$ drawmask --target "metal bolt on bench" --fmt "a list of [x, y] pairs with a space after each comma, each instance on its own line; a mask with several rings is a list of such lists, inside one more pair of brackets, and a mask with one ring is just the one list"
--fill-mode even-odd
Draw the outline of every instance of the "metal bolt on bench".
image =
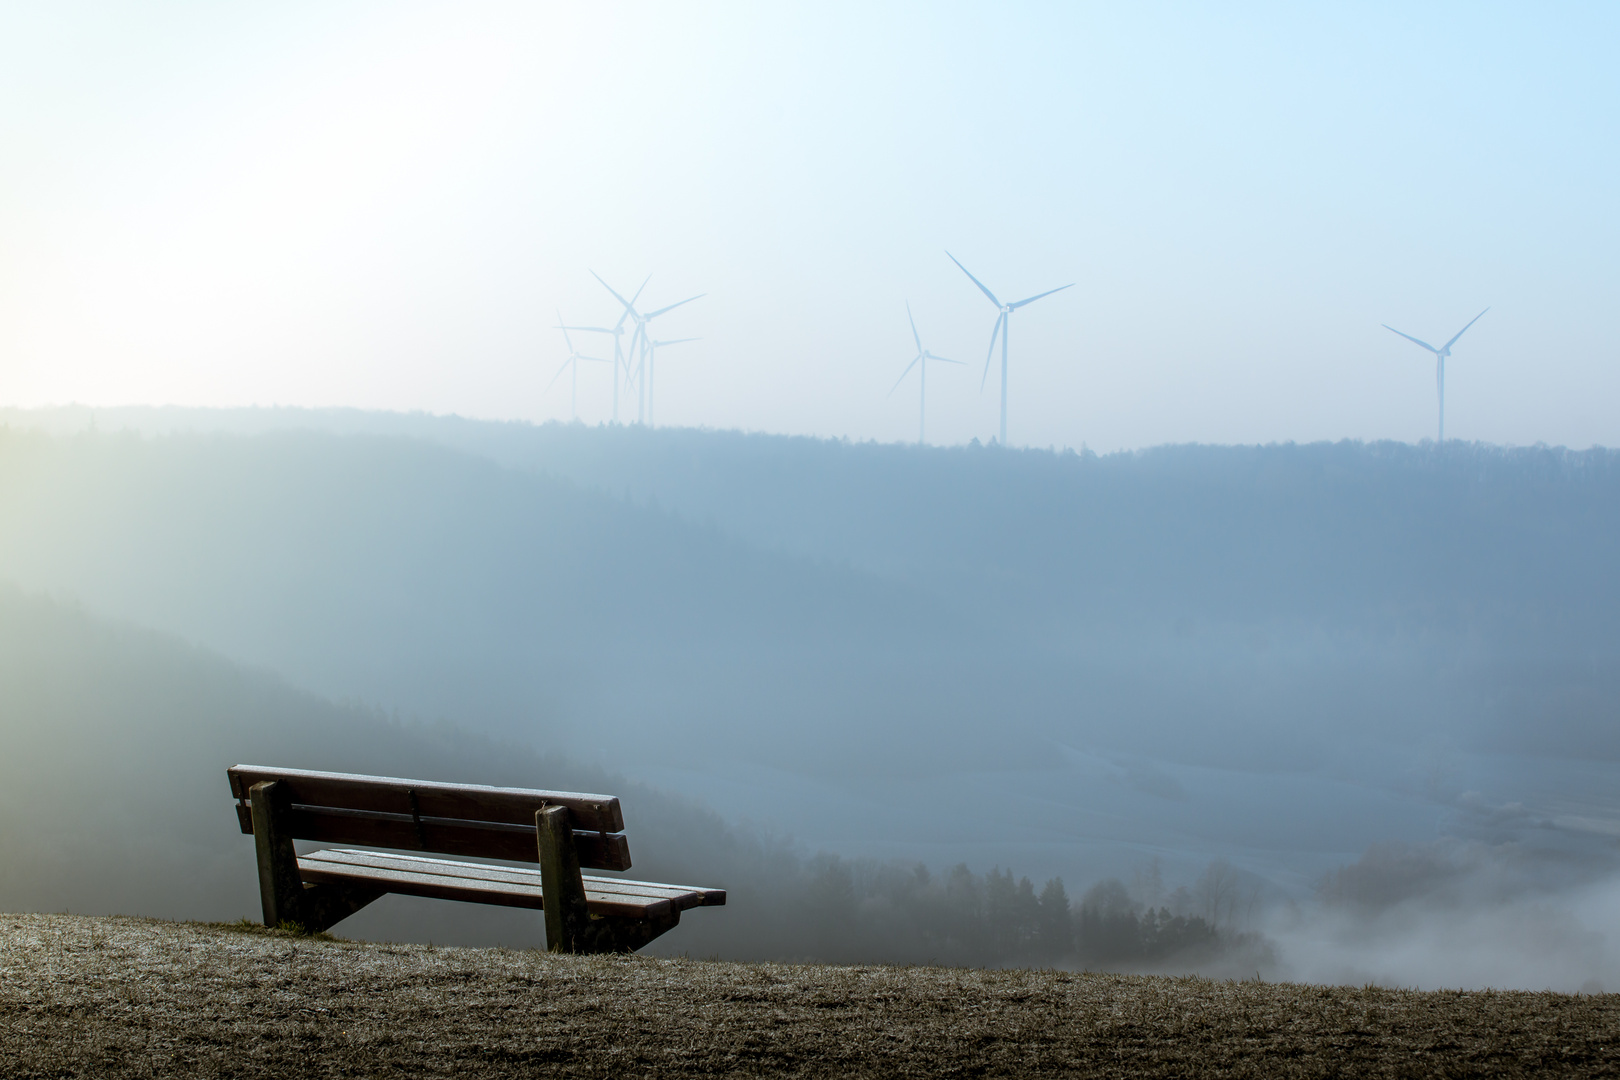
[[[631, 865], [618, 798], [603, 795], [440, 783], [350, 774], [237, 765], [228, 770], [241, 830], [255, 838], [264, 924], [296, 923], [313, 932], [325, 930], [385, 894], [393, 893], [544, 910], [547, 944], [552, 951], [586, 953], [634, 951], [675, 926], [685, 908], [724, 905], [725, 891], [583, 875], [582, 868], [623, 872]], [[537, 870], [408, 855], [400, 850], [540, 864]], [[393, 851], [332, 848], [298, 856], [293, 840], [366, 845]]]

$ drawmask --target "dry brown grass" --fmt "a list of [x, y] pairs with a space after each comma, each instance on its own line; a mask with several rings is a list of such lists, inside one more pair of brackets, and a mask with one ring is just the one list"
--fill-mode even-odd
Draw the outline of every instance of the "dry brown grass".
[[898, 1076], [1412, 1076], [1613, 1075], [1620, 1071], [1620, 999], [1526, 992], [1413, 992], [1033, 971], [744, 964], [634, 957], [563, 957], [534, 952], [379, 945], [296, 937], [257, 929], [116, 918], [0, 914], [0, 1072], [8, 1077], [291, 1076]]

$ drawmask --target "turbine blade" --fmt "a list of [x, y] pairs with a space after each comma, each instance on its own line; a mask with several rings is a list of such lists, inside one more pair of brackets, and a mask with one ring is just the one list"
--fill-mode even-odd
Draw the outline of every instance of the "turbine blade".
[[974, 283], [999, 309], [1002, 305], [992, 292], [981, 282], [975, 277], [957, 260], [947, 250], [946, 254]]
[[652, 275], [649, 274], [635, 294], [631, 299], [630, 304], [633, 304], [639, 297], [644, 290]]
[[922, 359], [920, 354], [905, 368], [901, 375], [886, 396], [892, 396], [893, 393], [905, 379], [908, 374]]
[[707, 294], [699, 294], [697, 295], [667, 306], [644, 316], [644, 320], [650, 320], [659, 316], [682, 305], [703, 297]]
[[1015, 310], [1040, 299], [1073, 286], [1073, 283], [1044, 292], [1009, 305], [1009, 309]]
[[611, 334], [616, 333], [613, 329], [604, 327], [586, 326], [559, 326], [558, 329], [566, 330], [572, 330], [578, 332], [595, 332]]
[[573, 354], [575, 351], [568, 333], [568, 328], [562, 325], [563, 321], [562, 317], [560, 313], [560, 308], [557, 311], [559, 322], [558, 328], [562, 330], [570, 354]]
[[690, 338], [654, 341], [650, 343], [654, 346], [659, 347], [670, 346], [676, 344], [702, 340], [698, 337], [692, 337]]
[[992, 333], [984, 372], [981, 378], [981, 394], [986, 383], [990, 364], [993, 358], [998, 334], [1002, 331], [1003, 324], [1007, 315], [1003, 313], [998, 316]]
[[909, 307], [909, 301], [907, 301], [906, 306], [908, 317], [919, 354], [925, 351], [922, 344], [916, 327], [915, 322]]
[[947, 358], [925, 351], [923, 355], [927, 359], [935, 361], [956, 364], [960, 366], [965, 366], [963, 362]]
[[1385, 328], [1433, 353], [1438, 353], [1439, 350], [1425, 342], [1401, 331], [1396, 330], [1386, 324], [1380, 324]]
[[552, 379], [547, 385], [543, 393], [548, 393], [560, 377], [562, 373], [568, 369], [569, 365], [574, 361], [571, 356], [570, 359], [564, 362], [557, 370]]
[[1443, 348], [1448, 349], [1481, 317], [1489, 310], [1489, 306], [1477, 315], [1455, 335], [1446, 344]]
[[610, 286], [593, 270], [591, 270], [592, 276], [596, 278], [624, 307], [629, 308], [631, 302], [625, 300], [619, 293]]
[[[621, 329], [626, 318], [635, 314], [631, 301], [627, 301], [592, 270], [592, 275], [620, 302], [624, 309], [615, 325], [615, 333]], [[642, 286], [645, 287], [645, 281]]]

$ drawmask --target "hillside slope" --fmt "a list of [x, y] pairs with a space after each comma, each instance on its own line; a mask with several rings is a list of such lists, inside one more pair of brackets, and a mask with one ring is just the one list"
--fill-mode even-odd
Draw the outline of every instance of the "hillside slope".
[[[212, 919], [258, 918], [259, 904], [252, 840], [239, 832], [224, 769], [243, 762], [464, 782], [603, 792], [619, 796], [625, 809], [635, 879], [693, 882], [729, 890], [728, 906], [691, 914], [650, 951], [743, 958], [1058, 963], [1079, 958], [1066, 897], [1041, 909], [1045, 931], [1032, 942], [1034, 896], [1023, 903], [1010, 873], [988, 879], [962, 866], [934, 880], [920, 865], [853, 865], [725, 820], [692, 800], [446, 724], [420, 725], [337, 704], [159, 633], [96, 619], [71, 604], [0, 587], [0, 911], [69, 911]], [[538, 947], [544, 940], [539, 913], [389, 896], [338, 925], [345, 937]], [[1196, 956], [1177, 953], [1175, 940], [1161, 939], [1153, 957], [1112, 955], [1115, 961], [1221, 965], [1220, 944], [1203, 928]]]

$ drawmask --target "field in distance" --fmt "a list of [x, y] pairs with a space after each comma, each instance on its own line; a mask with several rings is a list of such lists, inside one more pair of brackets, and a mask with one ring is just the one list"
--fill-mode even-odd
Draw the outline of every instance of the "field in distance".
[[536, 951], [374, 944], [295, 936], [253, 927], [59, 915], [0, 915], [0, 1056], [10, 1077], [235, 1076], [789, 1076], [1332, 1076], [1611, 1075], [1620, 1070], [1620, 996], [1513, 992], [1427, 992], [1046, 971], [722, 963], [688, 959], [556, 956]]

